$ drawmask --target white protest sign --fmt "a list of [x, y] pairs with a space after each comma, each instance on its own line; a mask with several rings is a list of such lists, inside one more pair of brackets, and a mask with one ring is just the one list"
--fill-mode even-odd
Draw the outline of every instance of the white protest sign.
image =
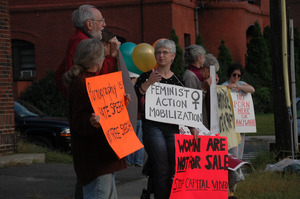
[[160, 83], [156, 83], [150, 86], [147, 90], [145, 102], [145, 115], [146, 119], [160, 122], [167, 123], [182, 125], [201, 128], [203, 126], [202, 121], [202, 100], [203, 98], [202, 91], [200, 90], [179, 86]]
[[212, 78], [212, 83], [210, 87], [210, 120], [211, 134], [215, 134], [220, 133], [219, 119], [218, 110], [218, 103], [216, 83], [216, 71], [215, 66], [210, 66], [210, 75]]
[[[179, 125], [179, 134], [189, 135], [193, 135], [192, 134], [189, 129], [189, 128], [183, 125]], [[203, 124], [203, 127], [201, 128], [196, 128], [199, 132], [198, 136], [199, 135], [207, 135], [211, 136], [212, 134]]]
[[242, 93], [231, 92], [231, 97], [232, 97], [234, 113], [235, 121], [235, 126], [236, 132], [247, 133], [255, 133], [256, 131], [256, 123], [255, 119], [254, 108], [251, 94], [249, 93]]

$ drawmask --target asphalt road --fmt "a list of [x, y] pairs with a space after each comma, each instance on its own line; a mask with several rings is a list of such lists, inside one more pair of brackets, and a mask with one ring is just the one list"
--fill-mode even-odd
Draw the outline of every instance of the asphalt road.
[[[76, 179], [75, 173], [72, 164], [52, 164], [37, 163], [24, 166], [10, 167], [0, 168], [0, 199], [72, 199], [74, 194]], [[143, 188], [146, 188], [147, 184], [147, 178], [142, 173], [142, 168], [132, 167], [128, 167], [128, 168], [117, 173], [116, 174], [116, 180], [118, 195], [118, 199], [139, 199], [141, 195]], [[269, 144], [275, 141], [274, 136], [246, 136], [244, 155], [243, 159], [247, 161], [260, 151], [267, 151]]]
[[[23, 166], [0, 168], [0, 199], [72, 199], [74, 194], [76, 179], [75, 173], [72, 164], [32, 164], [27, 166]], [[117, 173], [116, 178], [117, 188], [119, 199], [139, 199], [142, 192], [142, 189], [146, 187], [147, 180], [143, 174], [141, 168], [129, 167], [128, 168]]]

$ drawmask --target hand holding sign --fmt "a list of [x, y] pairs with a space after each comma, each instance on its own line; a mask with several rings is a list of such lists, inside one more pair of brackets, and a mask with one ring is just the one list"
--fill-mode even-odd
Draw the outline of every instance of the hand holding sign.
[[95, 113], [92, 113], [92, 115], [90, 119], [90, 122], [92, 126], [96, 128], [100, 128], [101, 127], [100, 122], [100, 116], [99, 115], [95, 115]]

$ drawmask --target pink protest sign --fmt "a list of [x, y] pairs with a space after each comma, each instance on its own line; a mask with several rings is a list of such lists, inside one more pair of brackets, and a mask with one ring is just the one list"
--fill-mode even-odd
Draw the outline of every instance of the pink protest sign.
[[176, 169], [172, 187], [170, 199], [195, 198], [206, 198], [213, 199], [228, 198], [228, 153], [227, 138], [219, 136], [200, 136], [196, 141], [192, 135], [178, 135], [175, 135], [176, 165]]

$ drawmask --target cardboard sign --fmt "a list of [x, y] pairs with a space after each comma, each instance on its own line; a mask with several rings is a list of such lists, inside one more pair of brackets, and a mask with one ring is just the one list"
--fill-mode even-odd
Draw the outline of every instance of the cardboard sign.
[[100, 116], [100, 123], [104, 133], [108, 142], [119, 158], [122, 158], [138, 150], [143, 147], [143, 146], [137, 137], [129, 118], [129, 116], [125, 105], [124, 94], [125, 94], [124, 87], [122, 79], [122, 72], [116, 72], [109, 74], [86, 78], [86, 85], [88, 93], [92, 106], [94, 110], [95, 114]]
[[230, 149], [237, 146], [239, 142], [240, 138], [240, 134], [237, 134], [235, 130], [234, 119], [233, 111], [232, 107], [232, 103], [231, 99], [230, 94], [228, 91], [227, 86], [217, 86], [217, 92], [218, 102], [219, 114], [220, 134], [220, 136], [224, 136], [227, 137], [228, 141], [228, 145], [229, 149]]
[[122, 55], [121, 53], [118, 53], [118, 66], [120, 71], [122, 71], [123, 85], [124, 83], [125, 92], [129, 94], [130, 94], [131, 101], [127, 107], [127, 109], [131, 123], [133, 127], [134, 131], [136, 131], [137, 121], [137, 115], [138, 107], [137, 102], [138, 102], [135, 90], [134, 89], [131, 79], [129, 76], [129, 73], [126, 65]]
[[[216, 78], [212, 78], [212, 82], [210, 88], [210, 120], [211, 134], [216, 134], [220, 133], [219, 121], [218, 108], [217, 92], [216, 83]], [[210, 76], [212, 77], [216, 77], [216, 71], [215, 66], [210, 66]]]
[[161, 83], [156, 82], [147, 89], [146, 97], [145, 102], [145, 115], [146, 119], [167, 123], [183, 125], [192, 127], [196, 127], [200, 128], [204, 127], [202, 120], [202, 100], [203, 98], [201, 90], [172, 85]]
[[235, 128], [236, 132], [249, 133], [255, 133], [256, 131], [256, 123], [255, 119], [254, 108], [251, 94], [249, 93], [243, 93], [231, 92], [231, 97], [233, 102], [233, 106], [235, 121]]
[[218, 136], [199, 136], [196, 141], [193, 136], [176, 134], [175, 139], [176, 169], [172, 187], [170, 199], [180, 199], [187, 198], [191, 199], [202, 198], [217, 199], [228, 198], [228, 155], [227, 138]]

